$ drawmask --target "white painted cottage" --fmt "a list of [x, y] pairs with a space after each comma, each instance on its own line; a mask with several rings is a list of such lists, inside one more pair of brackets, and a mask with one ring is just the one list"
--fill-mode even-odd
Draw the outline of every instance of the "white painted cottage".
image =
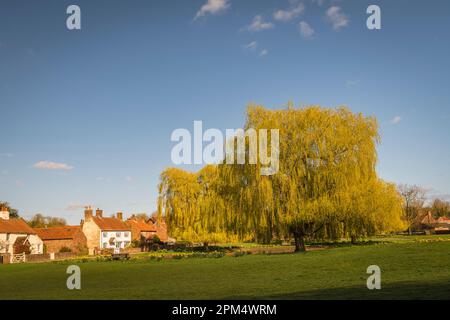
[[87, 245], [90, 255], [94, 254], [104, 249], [114, 249], [115, 252], [119, 252], [130, 244], [131, 240], [131, 228], [123, 221], [122, 212], [117, 213], [116, 217], [103, 217], [103, 211], [98, 209], [96, 211], [96, 216], [93, 215], [93, 210], [91, 207], [87, 207], [85, 211], [85, 217], [81, 224], [82, 224], [82, 230], [87, 239]]
[[34, 254], [42, 254], [44, 249], [43, 242], [32, 228], [21, 218], [11, 218], [7, 208], [2, 207], [0, 210], [0, 253], [19, 254], [19, 253]]

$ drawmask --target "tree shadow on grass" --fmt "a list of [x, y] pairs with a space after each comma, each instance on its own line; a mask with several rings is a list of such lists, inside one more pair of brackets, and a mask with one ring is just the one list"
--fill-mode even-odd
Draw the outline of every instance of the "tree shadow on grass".
[[281, 300], [446, 300], [450, 299], [450, 279], [442, 282], [402, 282], [392, 283], [382, 286], [380, 290], [370, 290], [363, 286], [359, 286], [339, 288], [320, 289], [308, 291], [302, 291], [276, 295], [240, 296], [229, 297], [226, 299], [258, 299]]
[[336, 247], [347, 247], [360, 246], [364, 246], [382, 244], [390, 243], [389, 241], [379, 240], [364, 240], [353, 243], [350, 241], [338, 241], [334, 242], [330, 241], [329, 242], [325, 241], [321, 242], [307, 242], [307, 245], [312, 246], [323, 246], [331, 248]]

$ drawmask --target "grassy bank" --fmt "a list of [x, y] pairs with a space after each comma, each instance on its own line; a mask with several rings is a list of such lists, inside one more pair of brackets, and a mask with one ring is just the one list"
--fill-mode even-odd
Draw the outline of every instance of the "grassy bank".
[[[309, 299], [405, 299], [413, 298], [426, 299], [450, 299], [450, 241], [421, 241], [427, 239], [420, 237], [418, 241], [383, 243], [364, 246], [347, 246], [301, 254], [257, 255], [249, 255], [238, 257], [176, 259], [143, 259], [127, 261], [77, 262], [81, 269], [82, 289], [70, 291], [66, 287], [66, 267], [74, 262], [10, 265], [0, 265], [0, 299], [217, 299], [226, 298], [239, 299], [244, 298]], [[366, 267], [375, 264], [381, 267], [382, 273], [382, 289], [370, 291], [366, 287]]]

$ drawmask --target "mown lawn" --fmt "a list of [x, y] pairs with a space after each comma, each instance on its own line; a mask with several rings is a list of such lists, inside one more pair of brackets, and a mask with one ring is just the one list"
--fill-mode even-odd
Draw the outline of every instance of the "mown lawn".
[[[66, 287], [66, 267], [74, 262], [33, 264], [0, 265], [0, 300], [7, 299], [225, 299], [381, 299], [450, 299], [450, 242], [414, 242], [409, 241], [360, 246], [334, 248], [320, 251], [313, 251], [301, 254], [251, 255], [239, 257], [173, 259], [157, 261], [148, 259], [113, 262], [78, 262], [82, 273], [81, 277], [82, 289], [70, 291]], [[374, 264], [380, 266], [382, 273], [382, 290], [367, 290], [366, 285], [366, 267]]]

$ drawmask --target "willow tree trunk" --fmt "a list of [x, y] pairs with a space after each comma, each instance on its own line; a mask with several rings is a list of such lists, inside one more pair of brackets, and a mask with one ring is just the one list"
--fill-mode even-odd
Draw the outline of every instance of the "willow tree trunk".
[[305, 242], [305, 238], [303, 234], [297, 231], [292, 234], [294, 234], [295, 248], [295, 252], [305, 252], [306, 250]]

